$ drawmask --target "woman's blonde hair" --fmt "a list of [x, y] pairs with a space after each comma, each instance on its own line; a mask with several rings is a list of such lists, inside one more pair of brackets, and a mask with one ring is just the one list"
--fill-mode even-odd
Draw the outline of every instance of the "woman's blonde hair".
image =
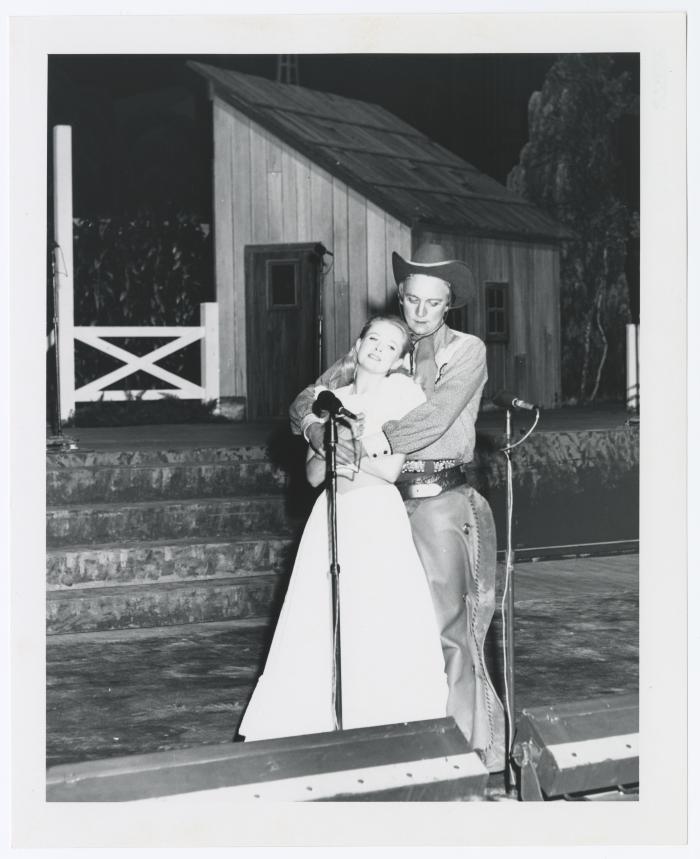
[[[358, 339], [363, 340], [371, 327], [376, 322], [384, 321], [391, 323], [401, 331], [403, 335], [403, 339], [399, 357], [403, 358], [407, 354], [412, 353], [413, 349], [413, 344], [410, 330], [405, 321], [396, 315], [384, 314], [380, 314], [372, 317], [364, 324], [360, 332]], [[343, 365], [340, 371], [353, 373], [357, 365], [357, 353], [356, 346], [354, 343], [352, 347], [343, 360]]]

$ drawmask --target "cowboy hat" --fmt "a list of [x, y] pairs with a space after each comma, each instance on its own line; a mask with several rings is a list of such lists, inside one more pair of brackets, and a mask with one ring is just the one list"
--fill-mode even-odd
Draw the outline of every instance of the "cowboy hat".
[[392, 255], [392, 264], [395, 281], [398, 286], [411, 274], [419, 274], [436, 277], [449, 283], [452, 290], [452, 299], [451, 307], [462, 307], [474, 296], [476, 289], [474, 277], [469, 267], [462, 261], [447, 258], [447, 254], [443, 246], [437, 243], [429, 242], [423, 242], [416, 251], [412, 260], [406, 260], [394, 251]]

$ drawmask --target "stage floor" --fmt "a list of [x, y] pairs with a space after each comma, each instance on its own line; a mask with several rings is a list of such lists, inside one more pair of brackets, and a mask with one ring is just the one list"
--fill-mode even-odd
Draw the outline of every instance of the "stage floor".
[[[261, 623], [236, 621], [154, 629], [50, 636], [47, 651], [47, 765], [231, 741], [264, 659], [270, 631]], [[520, 563], [516, 568], [515, 673], [516, 709], [638, 690], [638, 554], [598, 558], [582, 558]], [[500, 662], [500, 595], [487, 654], [497, 669]]]

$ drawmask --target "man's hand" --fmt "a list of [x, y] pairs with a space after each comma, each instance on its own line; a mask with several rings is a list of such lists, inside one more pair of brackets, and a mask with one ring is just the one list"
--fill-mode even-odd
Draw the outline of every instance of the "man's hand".
[[[364, 414], [360, 413], [355, 421], [344, 418], [339, 427], [338, 438], [336, 449], [336, 458], [338, 465], [351, 465], [356, 470], [358, 466], [360, 447], [356, 438], [362, 431], [364, 424]], [[315, 423], [310, 426], [307, 431], [307, 437], [310, 445], [316, 453], [325, 456], [325, 424]]]

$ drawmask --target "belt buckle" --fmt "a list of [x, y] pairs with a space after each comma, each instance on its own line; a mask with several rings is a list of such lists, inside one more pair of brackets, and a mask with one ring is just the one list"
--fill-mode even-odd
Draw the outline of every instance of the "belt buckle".
[[409, 498], [414, 499], [432, 497], [439, 495], [443, 488], [437, 483], [412, 483], [407, 486], [407, 494]]

